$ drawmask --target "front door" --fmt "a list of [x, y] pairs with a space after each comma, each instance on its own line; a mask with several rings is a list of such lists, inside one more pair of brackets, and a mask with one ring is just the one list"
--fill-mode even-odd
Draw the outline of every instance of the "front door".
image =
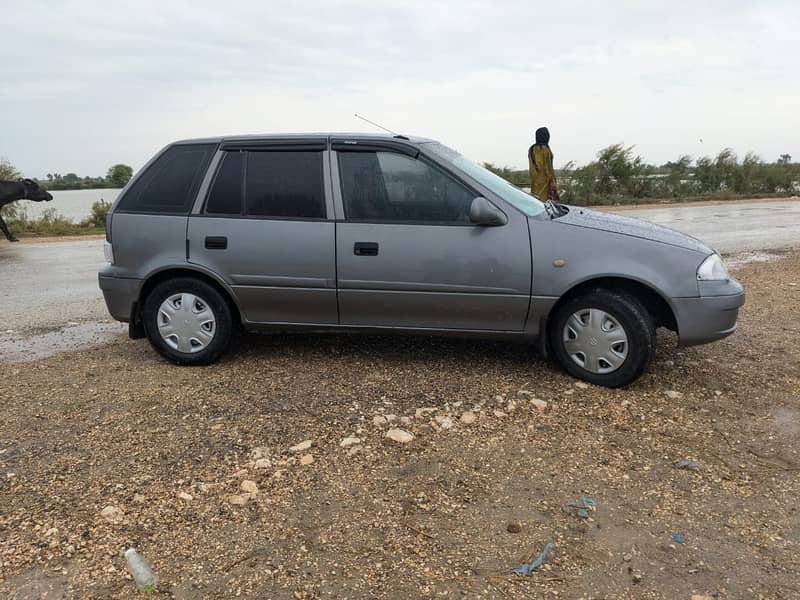
[[334, 155], [344, 219], [337, 224], [336, 238], [340, 323], [345, 325], [500, 331], [521, 331], [525, 327], [531, 284], [531, 254], [527, 221], [520, 213], [506, 209], [508, 224], [495, 227], [476, 226], [469, 221], [471, 201], [479, 194], [426, 158], [390, 148], [364, 148], [335, 145], [337, 151]]
[[315, 144], [286, 144], [224, 149], [218, 169], [200, 213], [191, 216], [188, 225], [189, 261], [203, 266], [218, 274], [230, 285], [247, 320], [254, 323], [336, 324], [338, 320], [336, 294], [334, 249], [335, 223], [329, 219], [324, 180], [325, 139]]

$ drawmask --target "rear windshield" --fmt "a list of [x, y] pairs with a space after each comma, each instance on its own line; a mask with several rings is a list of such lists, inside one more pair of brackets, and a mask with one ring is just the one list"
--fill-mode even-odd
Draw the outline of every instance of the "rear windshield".
[[188, 215], [212, 155], [216, 148], [216, 144], [187, 144], [172, 146], [160, 155], [136, 180], [120, 201], [117, 210], [124, 212], [170, 214]]

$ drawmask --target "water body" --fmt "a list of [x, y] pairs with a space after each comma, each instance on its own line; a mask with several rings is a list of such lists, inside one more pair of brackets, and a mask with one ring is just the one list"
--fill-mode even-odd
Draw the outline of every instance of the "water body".
[[16, 206], [24, 210], [30, 218], [39, 218], [45, 209], [53, 208], [60, 214], [74, 222], [78, 222], [88, 217], [91, 212], [91, 207], [93, 203], [102, 199], [109, 202], [113, 202], [120, 191], [119, 189], [92, 189], [88, 190], [79, 190], [51, 191], [54, 198], [51, 202], [42, 202], [18, 201]]

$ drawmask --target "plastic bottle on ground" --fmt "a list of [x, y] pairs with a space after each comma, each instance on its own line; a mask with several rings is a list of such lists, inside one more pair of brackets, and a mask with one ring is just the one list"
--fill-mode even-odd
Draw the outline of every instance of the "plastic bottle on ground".
[[141, 555], [134, 548], [129, 548], [125, 553], [128, 569], [132, 576], [138, 589], [143, 592], [147, 593], [155, 591], [158, 579]]

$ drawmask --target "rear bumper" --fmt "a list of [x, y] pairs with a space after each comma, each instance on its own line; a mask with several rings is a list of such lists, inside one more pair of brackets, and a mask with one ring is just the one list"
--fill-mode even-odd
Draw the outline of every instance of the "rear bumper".
[[[673, 298], [673, 305], [678, 326], [679, 346], [689, 346], [707, 343], [721, 339], [735, 332], [739, 308], [745, 303], [745, 294], [741, 285], [736, 280], [729, 280], [726, 291], [733, 292], [724, 295], [702, 296], [695, 298]], [[701, 285], [701, 293], [704, 291]]]
[[114, 319], [124, 322], [129, 322], [132, 314], [133, 306], [138, 297], [141, 281], [141, 279], [123, 278], [105, 275], [101, 272], [99, 275], [99, 286], [102, 291], [109, 312]]

